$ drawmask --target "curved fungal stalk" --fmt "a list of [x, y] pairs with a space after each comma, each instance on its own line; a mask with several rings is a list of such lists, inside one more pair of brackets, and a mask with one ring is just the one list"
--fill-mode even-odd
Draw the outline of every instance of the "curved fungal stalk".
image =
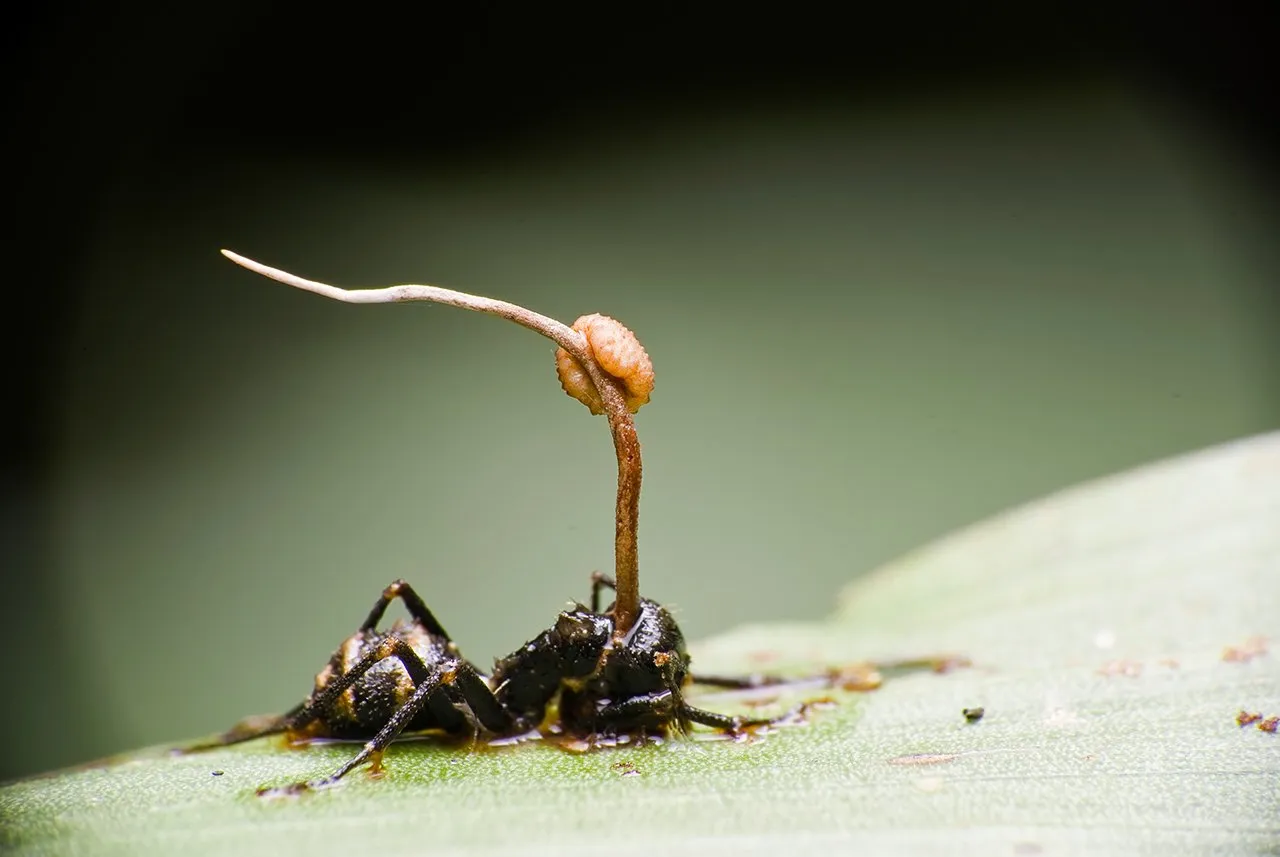
[[224, 249], [221, 254], [240, 266], [281, 283], [347, 303], [371, 304], [419, 301], [438, 303], [506, 318], [557, 342], [557, 369], [566, 392], [583, 402], [593, 413], [607, 416], [618, 462], [618, 478], [615, 527], [615, 573], [617, 588], [613, 617], [617, 636], [625, 635], [634, 623], [639, 611], [637, 530], [642, 470], [640, 448], [632, 414], [647, 400], [653, 385], [653, 371], [647, 355], [629, 330], [605, 316], [583, 316], [572, 327], [514, 304], [429, 285], [401, 285], [372, 289], [345, 289], [305, 279], [262, 264]]

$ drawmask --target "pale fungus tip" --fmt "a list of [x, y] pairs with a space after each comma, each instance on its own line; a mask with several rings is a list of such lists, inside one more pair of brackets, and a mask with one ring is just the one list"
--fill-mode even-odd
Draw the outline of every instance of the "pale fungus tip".
[[[628, 411], [635, 413], [649, 401], [654, 385], [654, 370], [649, 356], [632, 331], [611, 317], [598, 314], [580, 316], [571, 327], [582, 334], [597, 364], [610, 376], [619, 381]], [[585, 368], [563, 348], [558, 348], [556, 354], [557, 374], [566, 393], [582, 402], [594, 415], [604, 413], [604, 405]]]

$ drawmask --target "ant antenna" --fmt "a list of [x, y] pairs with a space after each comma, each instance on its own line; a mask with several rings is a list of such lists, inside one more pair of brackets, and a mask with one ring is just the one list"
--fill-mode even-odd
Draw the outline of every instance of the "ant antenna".
[[632, 332], [611, 318], [598, 315], [582, 316], [572, 327], [514, 304], [429, 285], [400, 285], [383, 288], [349, 290], [301, 278], [223, 249], [222, 254], [238, 265], [273, 280], [343, 302], [365, 304], [427, 301], [500, 316], [549, 338], [559, 346], [556, 357], [558, 373], [565, 391], [586, 404], [593, 414], [606, 414], [619, 464], [615, 527], [615, 571], [617, 588], [614, 610], [615, 633], [619, 638], [629, 632], [639, 613], [637, 529], [642, 470], [640, 447], [632, 414], [647, 402], [653, 386], [653, 365]]

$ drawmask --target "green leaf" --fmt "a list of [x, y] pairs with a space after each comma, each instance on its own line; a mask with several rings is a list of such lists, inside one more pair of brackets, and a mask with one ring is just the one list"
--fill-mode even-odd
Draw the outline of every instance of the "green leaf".
[[[811, 713], [809, 722], [748, 743], [696, 739], [578, 754], [541, 742], [505, 747], [445, 747], [422, 741], [399, 743], [388, 753], [383, 777], [354, 774], [344, 786], [291, 799], [259, 799], [255, 788], [329, 773], [354, 750], [331, 744], [289, 751], [267, 741], [183, 758], [153, 750], [107, 764], [14, 783], [0, 789], [0, 847], [14, 853], [240, 854], [629, 854], [1036, 853], [1273, 854], [1280, 850], [1280, 736], [1236, 723], [1240, 710], [1280, 716], [1280, 668], [1258, 636], [1275, 634], [1280, 616], [1280, 433], [1251, 439], [1069, 491], [971, 528], [871, 575], [847, 589], [837, 615], [825, 623], [750, 626], [695, 647], [695, 667], [708, 672], [776, 670], [798, 673], [861, 659], [958, 652], [973, 658], [972, 669], [893, 678], [872, 694], [836, 693], [837, 705]], [[748, 710], [741, 693], [703, 693], [699, 704], [727, 711]], [[790, 692], [774, 706], [829, 693], [810, 688]], [[983, 706], [983, 719], [967, 723], [961, 709]]]

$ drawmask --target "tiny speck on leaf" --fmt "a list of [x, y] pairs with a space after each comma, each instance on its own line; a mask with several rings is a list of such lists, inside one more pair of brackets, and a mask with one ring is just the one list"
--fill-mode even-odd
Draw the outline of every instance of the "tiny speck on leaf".
[[220, 770], [215, 770], [211, 772], [211, 775], [216, 777], [218, 776], [222, 776], [224, 775], [224, 771]]
[[948, 763], [955, 760], [959, 754], [909, 754], [888, 759], [889, 764], [904, 766], [918, 766]]
[[984, 717], [986, 710], [982, 707], [970, 707], [962, 709], [962, 713], [967, 723], [976, 723]]

